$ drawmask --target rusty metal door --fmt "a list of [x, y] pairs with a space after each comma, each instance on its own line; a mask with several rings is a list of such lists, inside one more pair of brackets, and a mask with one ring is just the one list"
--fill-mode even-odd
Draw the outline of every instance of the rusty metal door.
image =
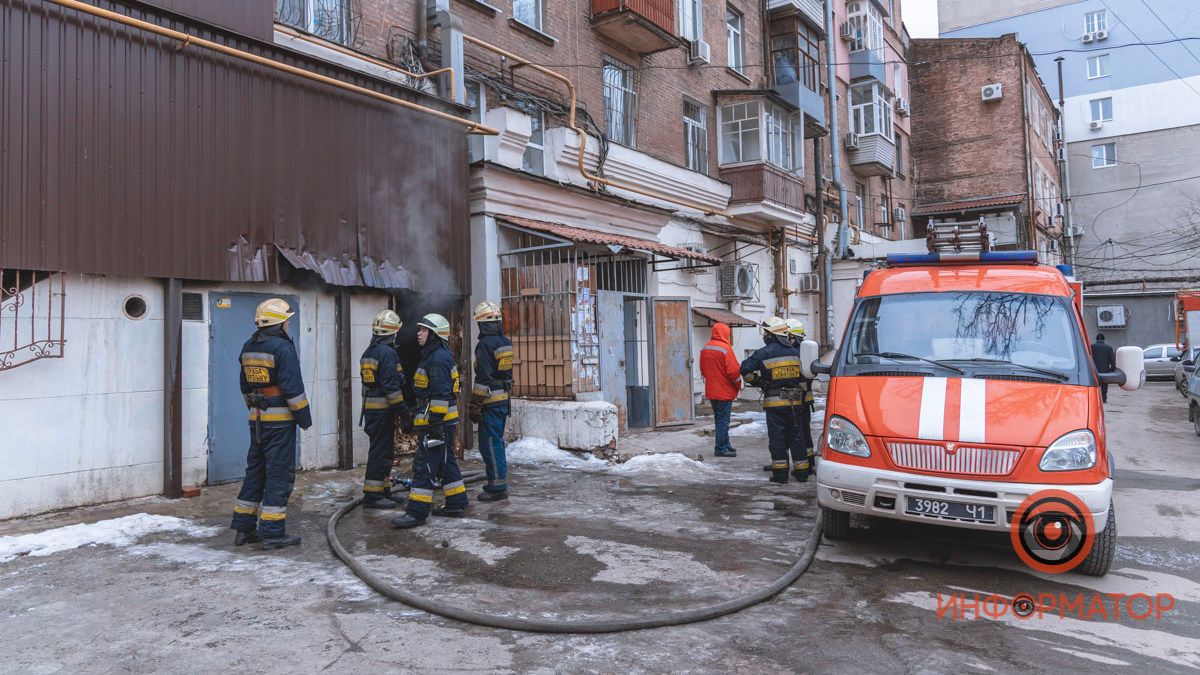
[[599, 326], [601, 386], [605, 399], [617, 406], [619, 431], [624, 432], [628, 427], [625, 327], [624, 313], [625, 298], [623, 293], [610, 291], [597, 291]]
[[690, 306], [690, 300], [686, 298], [655, 297], [651, 300], [653, 335], [653, 379], [655, 427], [692, 423], [693, 419], [693, 401], [691, 368], [692, 364]]

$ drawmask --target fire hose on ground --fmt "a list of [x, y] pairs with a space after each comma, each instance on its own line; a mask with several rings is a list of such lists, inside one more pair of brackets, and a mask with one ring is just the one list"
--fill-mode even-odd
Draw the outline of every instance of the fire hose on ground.
[[[793, 565], [781, 576], [765, 587], [717, 604], [682, 610], [656, 613], [640, 616], [574, 620], [514, 617], [471, 610], [447, 604], [395, 586], [371, 571], [343, 547], [337, 536], [337, 526], [341, 518], [359, 506], [363, 500], [359, 498], [339, 508], [328, 521], [327, 530], [329, 544], [339, 559], [365, 583], [383, 596], [436, 615], [467, 623], [495, 628], [540, 633], [612, 633], [680, 625], [709, 620], [737, 612], [774, 597], [788, 587], [806, 571], [814, 556], [821, 537], [822, 517], [817, 515], [813, 531]], [[465, 482], [478, 482], [485, 479], [483, 472], [468, 472], [462, 477]]]

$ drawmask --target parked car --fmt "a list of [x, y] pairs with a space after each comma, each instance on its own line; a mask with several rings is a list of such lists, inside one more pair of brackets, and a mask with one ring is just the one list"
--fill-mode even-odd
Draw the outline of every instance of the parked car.
[[1195, 363], [1200, 353], [1200, 347], [1192, 347], [1187, 354], [1175, 361], [1174, 376], [1176, 387], [1184, 397], [1187, 397], [1188, 381], [1196, 369]]
[[1181, 355], [1181, 351], [1173, 344], [1156, 344], [1143, 348], [1144, 367], [1147, 379], [1153, 379], [1158, 378], [1162, 379], [1173, 378], [1175, 363], [1172, 359], [1178, 359]]
[[1188, 419], [1192, 422], [1197, 436], [1200, 436], [1200, 376], [1193, 372], [1186, 380], [1187, 384], [1184, 394], [1188, 400]]

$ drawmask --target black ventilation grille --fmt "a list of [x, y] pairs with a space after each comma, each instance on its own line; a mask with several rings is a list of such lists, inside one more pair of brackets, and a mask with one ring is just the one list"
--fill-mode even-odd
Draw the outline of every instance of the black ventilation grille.
[[881, 370], [879, 371], [871, 371], [855, 373], [856, 376], [898, 376], [921, 377], [927, 377], [932, 375], [926, 372], [897, 370], [895, 371]]
[[184, 292], [182, 295], [182, 318], [185, 320], [200, 321], [204, 321], [203, 304], [203, 294], [194, 292]]

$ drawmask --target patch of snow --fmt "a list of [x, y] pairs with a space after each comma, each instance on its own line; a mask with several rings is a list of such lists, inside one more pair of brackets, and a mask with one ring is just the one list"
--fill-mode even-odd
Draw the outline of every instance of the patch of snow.
[[415, 533], [428, 542], [435, 545], [445, 540], [451, 549], [479, 557], [489, 566], [493, 566], [502, 560], [520, 551], [520, 548], [493, 544], [483, 539], [485, 529], [495, 529], [484, 521], [474, 521], [464, 520], [451, 526], [418, 528]]
[[572, 535], [566, 538], [565, 543], [581, 554], [590, 556], [607, 566], [593, 577], [593, 581], [630, 585], [643, 585], [656, 581], [683, 581], [694, 583], [709, 580], [727, 580], [730, 575], [718, 573], [706, 565], [695, 561], [690, 554], [667, 550], [649, 548], [635, 545]]
[[634, 456], [625, 462], [609, 469], [610, 474], [627, 477], [661, 477], [677, 480], [692, 478], [711, 478], [725, 473], [715, 467], [688, 457], [679, 453], [661, 453]]
[[746, 422], [765, 421], [765, 412], [759, 411], [749, 411], [745, 412], [733, 413], [731, 416], [731, 421]]
[[1051, 648], [1057, 651], [1070, 655], [1106, 665], [1130, 667], [1132, 665], [1127, 662], [1077, 650], [1062, 647], [1052, 646]]
[[104, 520], [89, 524], [77, 524], [30, 534], [0, 537], [0, 563], [8, 562], [19, 556], [46, 556], [84, 546], [107, 545], [118, 547], [130, 546], [146, 535], [157, 532], [177, 532], [192, 538], [213, 537], [224, 528], [213, 526], [199, 526], [189, 520], [168, 516], [139, 513], [119, 518]]
[[766, 426], [765, 415], [762, 419], [739, 425], [730, 429], [729, 436], [733, 437], [765, 436], [767, 433], [767, 424]]
[[360, 601], [374, 597], [374, 592], [344, 567], [339, 564], [317, 564], [300, 561], [290, 557], [236, 553], [197, 544], [154, 543], [127, 548], [128, 553], [139, 556], [156, 557], [169, 561], [185, 564], [190, 571], [217, 572], [233, 572], [253, 575], [264, 584], [274, 586], [309, 586], [314, 584], [330, 586], [340, 591], [347, 600]]
[[588, 453], [578, 454], [562, 449], [544, 438], [524, 437], [508, 445], [506, 449], [507, 460], [510, 464], [543, 466], [548, 465], [563, 468], [597, 470], [608, 468], [608, 463]]

